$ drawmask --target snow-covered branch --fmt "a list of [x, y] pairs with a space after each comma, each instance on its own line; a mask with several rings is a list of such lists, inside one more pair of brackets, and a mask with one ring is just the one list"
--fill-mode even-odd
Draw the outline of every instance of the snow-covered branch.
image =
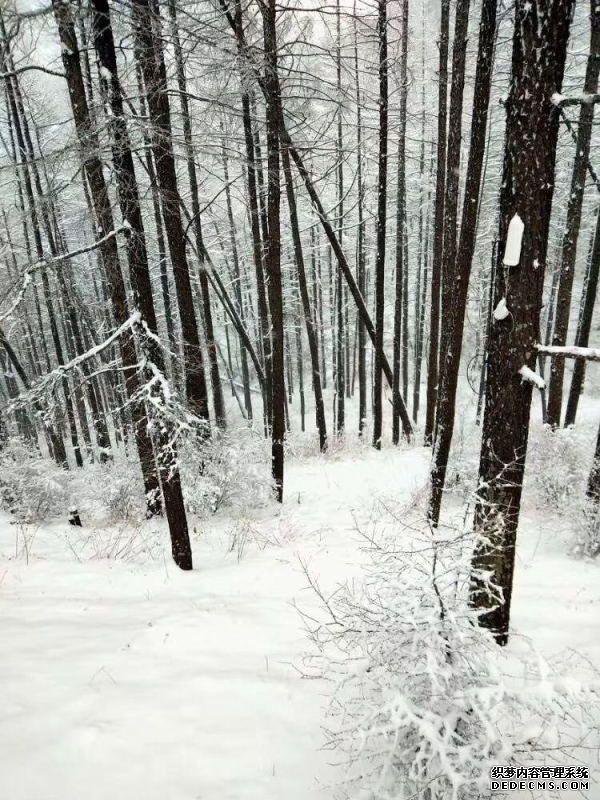
[[38, 261], [26, 267], [23, 273], [21, 286], [18, 291], [16, 296], [9, 309], [0, 315], [0, 322], [2, 322], [11, 316], [22, 301], [26, 291], [31, 283], [31, 275], [35, 272], [44, 269], [55, 267], [67, 261], [92, 251], [96, 249], [120, 233], [129, 232], [131, 226], [124, 224], [100, 238], [93, 243], [55, 257]]
[[3, 72], [0, 73], [0, 79], [6, 79], [17, 76], [25, 72], [32, 71], [39, 71], [52, 76], [57, 77], [64, 78], [65, 76], [63, 72], [56, 71], [49, 68], [36, 65], [26, 65], [9, 71]]
[[591, 105], [600, 102], [600, 94], [588, 93], [582, 92], [582, 93], [568, 97], [558, 93], [554, 93], [551, 98], [552, 104], [559, 108], [570, 106], [585, 104], [589, 104]]
[[583, 359], [591, 361], [600, 361], [600, 348], [593, 348], [573, 346], [559, 346], [545, 345], [537, 344], [536, 348], [538, 352], [544, 355], [567, 358], [579, 359]]

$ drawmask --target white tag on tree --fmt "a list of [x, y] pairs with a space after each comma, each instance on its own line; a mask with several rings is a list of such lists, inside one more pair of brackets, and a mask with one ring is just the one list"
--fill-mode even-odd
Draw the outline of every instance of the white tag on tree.
[[524, 224], [520, 216], [516, 213], [512, 218], [509, 224], [504, 255], [503, 264], [510, 267], [518, 265], [521, 257], [521, 248], [524, 229]]
[[509, 315], [509, 311], [507, 307], [506, 298], [502, 297], [498, 303], [493, 313], [494, 319], [500, 321], [506, 319]]

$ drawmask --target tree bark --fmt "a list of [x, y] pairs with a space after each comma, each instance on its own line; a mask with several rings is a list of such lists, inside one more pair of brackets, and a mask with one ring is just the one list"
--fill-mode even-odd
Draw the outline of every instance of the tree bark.
[[[296, 265], [298, 276], [298, 286], [302, 304], [311, 361], [312, 381], [315, 400], [315, 411], [317, 428], [319, 435], [320, 451], [325, 452], [327, 448], [327, 436], [325, 412], [322, 390], [319, 363], [318, 343], [315, 331], [314, 318], [311, 308], [297, 212], [288, 148], [282, 147], [282, 164], [285, 181]], [[301, 375], [301, 357], [299, 363], [299, 379]]]
[[[397, 180], [395, 266], [395, 301], [393, 355], [394, 383], [393, 389], [394, 401], [392, 412], [392, 442], [397, 446], [400, 436], [400, 413], [397, 400], [400, 395], [400, 386], [401, 374], [406, 385], [406, 366], [404, 357], [407, 327], [406, 322], [407, 299], [405, 289], [408, 265], [405, 257], [407, 232], [406, 227], [406, 169], [405, 165], [406, 147], [406, 124], [408, 85], [407, 70], [408, 48], [408, 29], [409, 7], [408, 0], [402, 0], [402, 37], [400, 61], [400, 84]], [[403, 395], [407, 396], [406, 387]]]
[[[564, 346], [567, 340], [577, 248], [580, 228], [585, 185], [587, 164], [589, 158], [594, 110], [594, 104], [585, 102], [580, 104], [580, 109], [576, 148], [567, 212], [567, 221], [562, 243], [561, 271], [556, 303], [554, 331], [552, 344], [556, 346]], [[592, 94], [597, 91], [600, 71], [600, 0], [591, 0], [590, 22], [591, 28], [590, 49], [584, 83], [584, 94]], [[553, 427], [560, 426], [564, 373], [564, 360], [554, 358], [551, 365], [546, 418], [546, 422]]]
[[285, 402], [283, 312], [280, 227], [280, 139], [281, 95], [279, 82], [276, 25], [276, 0], [267, 0], [262, 8], [265, 57], [264, 83], [266, 88], [267, 158], [267, 184], [268, 188], [267, 205], [268, 238], [265, 242], [265, 268], [268, 278], [269, 301], [271, 316], [272, 390], [272, 474], [276, 489], [277, 501], [283, 501], [284, 462]]
[[375, 286], [375, 354], [373, 410], [373, 447], [381, 449], [383, 412], [382, 405], [382, 359], [384, 339], [386, 227], [387, 197], [388, 123], [387, 4], [387, 0], [378, 0], [377, 34], [379, 58], [379, 98], [378, 102], [379, 114], [379, 125], [377, 201]]
[[[593, 246], [591, 251], [588, 278], [584, 290], [580, 325], [575, 342], [576, 346], [588, 347], [598, 286], [600, 267], [600, 208], [597, 212], [595, 231], [593, 235]], [[565, 427], [575, 424], [579, 400], [582, 393], [586, 367], [586, 362], [582, 359], [577, 359], [574, 365], [572, 379], [565, 416]]]
[[456, 408], [456, 398], [469, 284], [475, 244], [484, 153], [493, 61], [496, 22], [497, 0], [483, 0], [479, 32], [478, 54], [475, 81], [471, 138], [457, 260], [448, 291], [452, 298], [447, 300], [448, 328], [447, 345], [443, 353], [443, 364], [436, 422], [435, 443], [431, 474], [431, 492], [429, 506], [429, 517], [434, 525], [438, 523], [447, 465], [453, 433]]
[[197, 176], [194, 155], [192, 125], [187, 92], [187, 82], [177, 21], [176, 0], [169, 0], [168, 4], [174, 48], [177, 79], [182, 117], [188, 176], [191, 198], [192, 215], [197, 254], [199, 259], [198, 270], [207, 350], [216, 424], [222, 429], [226, 428], [226, 415], [217, 355], [208, 278], [206, 272]]
[[153, 127], [152, 134], [153, 151], [158, 182], [160, 191], [165, 228], [175, 283], [183, 342], [186, 394], [189, 407], [202, 423], [202, 435], [209, 435], [209, 411], [203, 359], [194, 307], [189, 268], [179, 201], [180, 200], [173, 152], [170, 107], [167, 91], [167, 80], [160, 36], [160, 15], [150, 6], [151, 0], [133, 0], [134, 22], [146, 92], [149, 115]]
[[447, 73], [449, 26], [449, 14], [450, 0], [441, 0], [441, 15], [439, 49], [438, 106], [436, 198], [435, 200], [433, 257], [431, 273], [431, 299], [429, 349], [429, 358], [427, 380], [426, 414], [424, 444], [429, 447], [433, 442], [433, 438], [437, 400], [439, 366], [440, 298], [442, 270], [444, 210], [447, 128]]
[[[494, 308], [503, 297], [511, 314], [506, 318], [492, 322], [488, 346], [488, 369], [475, 522], [475, 530], [479, 537], [474, 550], [470, 603], [480, 612], [480, 624], [492, 631], [499, 645], [505, 645], [508, 640], [516, 539], [528, 438], [532, 383], [523, 380], [519, 371], [524, 366], [535, 368], [554, 180], [559, 114], [550, 97], [561, 90], [574, 0], [516, 0], [511, 87], [506, 106], [506, 141], [500, 208], [499, 248], [495, 274]], [[509, 224], [517, 213], [524, 224], [517, 265], [504, 266], [505, 250]], [[488, 575], [503, 594], [500, 603], [489, 590]]]

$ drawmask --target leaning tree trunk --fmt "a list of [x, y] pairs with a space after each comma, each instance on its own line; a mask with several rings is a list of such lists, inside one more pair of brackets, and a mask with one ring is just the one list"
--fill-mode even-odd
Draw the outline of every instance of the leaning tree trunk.
[[[315, 329], [315, 318], [311, 310], [309, 294], [296, 205], [289, 155], [285, 146], [282, 150], [282, 162], [286, 188], [295, 258], [298, 276], [298, 286], [302, 304], [311, 361], [313, 392], [314, 390], [316, 423], [319, 434], [320, 451], [325, 452], [327, 448], [327, 436], [325, 412], [320, 375], [318, 345]], [[299, 378], [301, 363], [301, 359], [299, 365]]]
[[[594, 103], [582, 102], [580, 109], [575, 156], [568, 204], [566, 226], [563, 238], [560, 280], [557, 294], [554, 329], [552, 344], [556, 346], [564, 346], [567, 340], [577, 249], [581, 220], [587, 165], [590, 151], [594, 109]], [[600, 68], [600, 0], [591, 0], [591, 11], [590, 15], [591, 29], [590, 49], [584, 83], [584, 94], [592, 95], [597, 91]], [[553, 427], [560, 425], [564, 371], [564, 359], [553, 359], [551, 365], [547, 408], [545, 421]]]
[[[252, 251], [256, 277], [257, 295], [257, 307], [259, 323], [262, 358], [265, 374], [265, 388], [263, 394], [263, 415], [266, 433], [269, 429], [271, 416], [271, 353], [269, 312], [263, 262], [263, 251], [261, 239], [261, 214], [259, 204], [257, 180], [260, 165], [257, 166], [257, 157], [254, 133], [252, 128], [250, 94], [244, 83], [246, 79], [242, 72], [242, 114], [246, 157], [248, 196], [252, 239]], [[243, 35], [243, 24], [241, 0], [236, 0], [234, 17], [236, 29]]]
[[451, 285], [449, 289], [452, 299], [448, 306], [448, 330], [447, 347], [443, 354], [443, 365], [437, 412], [435, 445], [431, 473], [431, 493], [429, 505], [429, 517], [434, 525], [438, 523], [447, 465], [453, 433], [456, 408], [456, 397], [463, 338], [469, 282], [475, 245], [480, 191], [483, 167], [495, 37], [497, 0], [483, 0], [479, 34], [478, 54], [475, 81], [470, 147], [463, 204], [458, 255]]
[[[480, 624], [493, 632], [499, 645], [506, 644], [508, 637], [517, 530], [527, 447], [533, 382], [523, 378], [523, 367], [535, 370], [553, 189], [559, 112], [550, 99], [561, 89], [574, 0], [516, 0], [511, 87], [506, 106], [506, 133], [504, 166], [500, 203], [500, 218], [498, 258], [496, 266], [494, 308], [504, 299], [510, 315], [492, 322], [488, 346], [488, 365], [477, 502], [475, 512], [475, 530], [479, 535], [473, 558], [471, 603], [480, 613]], [[490, 581], [503, 593], [499, 601], [490, 590]]]
[[[372, 344], [376, 349], [377, 343], [376, 331], [366, 304], [354, 277], [317, 191], [309, 170], [306, 166], [287, 129], [282, 106], [279, 117], [279, 137], [287, 147], [293, 162], [304, 184], [305, 188], [337, 260], [340, 268]], [[268, 96], [268, 88], [245, 38], [244, 32], [239, 30], [230, 14], [226, 0], [219, 0], [227, 20], [235, 35], [239, 52], [251, 68], [264, 96]], [[410, 438], [413, 432], [411, 422], [403, 399], [401, 397], [399, 401], [403, 432], [406, 438]], [[380, 349], [380, 358], [384, 374], [390, 387], [393, 385], [393, 373], [384, 351]]]

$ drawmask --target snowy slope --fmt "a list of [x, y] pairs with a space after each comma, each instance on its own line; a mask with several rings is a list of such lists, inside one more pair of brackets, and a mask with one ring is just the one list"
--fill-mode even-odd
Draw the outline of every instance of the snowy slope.
[[[0, 799], [7, 800], [324, 800], [332, 798], [333, 756], [319, 749], [327, 685], [302, 677], [299, 670], [307, 644], [294, 602], [307, 609], [314, 601], [299, 563], [302, 559], [327, 588], [359, 571], [361, 558], [355, 524], [368, 515], [377, 494], [407, 499], [425, 480], [429, 456], [425, 450], [413, 449], [291, 463], [287, 472], [286, 499], [282, 510], [271, 508], [245, 523], [219, 516], [204, 526], [195, 545], [196, 571], [182, 574], [166, 558], [143, 564], [104, 560], [77, 560], [65, 542], [66, 527], [57, 524], [38, 530], [30, 547], [29, 564], [22, 555], [14, 559], [17, 529], [5, 516], [0, 526], [1, 639], [4, 645], [0, 673], [5, 702], [0, 725]], [[514, 625], [547, 650], [567, 645], [586, 651], [600, 665], [598, 626], [600, 595], [597, 565], [567, 559], [563, 538], [545, 524], [543, 515], [531, 512], [520, 537]], [[232, 529], [250, 531], [247, 542], [227, 554]]]

